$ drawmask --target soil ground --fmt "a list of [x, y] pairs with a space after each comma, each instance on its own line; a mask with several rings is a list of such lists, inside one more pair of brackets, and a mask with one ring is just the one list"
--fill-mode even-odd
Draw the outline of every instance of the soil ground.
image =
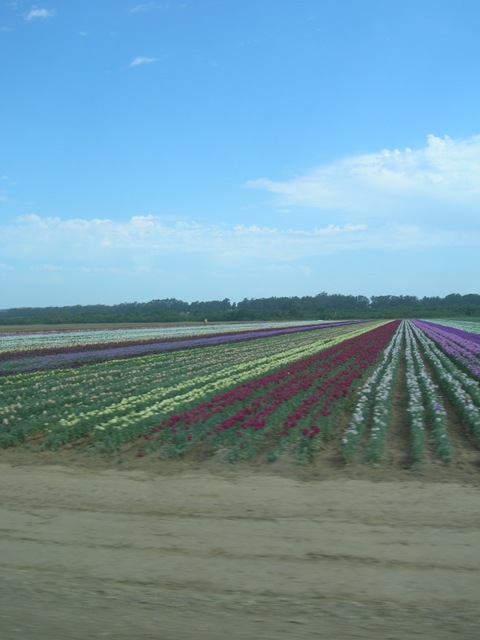
[[[427, 435], [425, 456], [420, 469], [411, 468], [403, 360], [395, 389], [389, 436], [382, 464], [374, 469], [359, 462], [343, 466], [340, 437], [324, 444], [311, 463], [301, 466], [285, 456], [269, 466], [261, 458], [248, 464], [227, 465], [219, 456], [204, 458], [201, 451], [185, 461], [162, 461], [154, 454], [137, 458], [138, 442], [111, 456], [87, 456], [75, 444], [56, 452], [35, 452], [21, 447], [0, 451], [0, 640], [83, 640], [109, 638], [121, 640], [353, 640], [479, 640], [480, 628], [480, 454], [452, 406], [445, 400], [453, 454], [449, 466], [437, 461], [431, 435]], [[349, 420], [347, 413], [337, 432], [342, 433]]]
[[72, 452], [36, 454], [18, 451], [0, 451], [0, 637], [4, 640], [81, 640], [97, 638], [167, 640], [245, 640], [320, 639], [405, 640], [423, 638], [470, 640], [480, 638], [480, 515], [478, 454], [464, 450], [470, 458], [451, 467], [431, 464], [419, 472], [386, 465], [374, 470], [361, 465], [344, 468], [324, 460], [305, 469], [286, 461], [269, 466], [161, 462], [153, 459], [87, 459]]

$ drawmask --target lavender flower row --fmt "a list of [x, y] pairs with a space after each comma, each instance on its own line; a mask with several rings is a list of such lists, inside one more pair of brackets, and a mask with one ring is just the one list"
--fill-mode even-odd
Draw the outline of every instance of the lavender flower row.
[[43, 355], [47, 353], [57, 352], [80, 351], [90, 348], [107, 348], [111, 346], [126, 346], [130, 344], [189, 338], [230, 333], [241, 333], [252, 330], [283, 328], [292, 326], [321, 325], [322, 321], [308, 322], [304, 321], [290, 322], [281, 321], [277, 322], [225, 323], [199, 325], [181, 325], [174, 324], [170, 326], [148, 327], [111, 328], [74, 330], [63, 329], [54, 331], [48, 330], [37, 332], [28, 332], [0, 333], [0, 357], [14, 354], [21, 355], [26, 351], [34, 355]]
[[463, 372], [456, 366], [455, 362], [442, 351], [436, 341], [427, 336], [425, 332], [412, 321], [411, 326], [416, 337], [427, 360], [432, 368], [440, 386], [468, 425], [478, 446], [480, 446], [480, 391], [477, 382], [467, 374]]
[[128, 345], [112, 345], [107, 348], [101, 346], [97, 349], [86, 348], [80, 352], [73, 351], [34, 355], [31, 352], [3, 362], [0, 371], [0, 375], [5, 375], [46, 369], [72, 367], [115, 359], [143, 356], [224, 344], [306, 331], [318, 330], [355, 323], [360, 321], [340, 321], [319, 325], [317, 324], [268, 329], [253, 330], [228, 334], [217, 334], [206, 336], [191, 337], [183, 339], [135, 343]]
[[416, 327], [422, 330], [424, 334], [431, 338], [444, 352], [466, 368], [471, 373], [476, 377], [480, 379], [480, 344], [478, 344], [468, 336], [476, 336], [466, 332], [424, 321], [416, 320], [412, 322]]
[[440, 323], [422, 320], [422, 324], [431, 326], [436, 328], [441, 327], [442, 331], [454, 335], [458, 337], [463, 338], [476, 343], [480, 345], [480, 333], [475, 333], [471, 331], [462, 330], [457, 327], [446, 325]]

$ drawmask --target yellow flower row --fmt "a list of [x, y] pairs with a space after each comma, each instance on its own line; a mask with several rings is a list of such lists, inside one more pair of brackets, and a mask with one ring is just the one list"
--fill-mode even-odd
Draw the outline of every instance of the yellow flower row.
[[[274, 356], [264, 356], [253, 362], [244, 363], [203, 376], [197, 376], [193, 379], [165, 389], [161, 389], [128, 399], [124, 399], [119, 403], [110, 407], [95, 415], [101, 421], [95, 428], [100, 431], [110, 427], [121, 428], [129, 426], [132, 421], [132, 413], [135, 413], [135, 420], [137, 421], [174, 412], [180, 406], [198, 401], [206, 397], [222, 392], [231, 387], [267, 373], [273, 370], [314, 354], [328, 347], [333, 346], [355, 336], [360, 335], [385, 323], [380, 321], [374, 324], [356, 326], [348, 334], [338, 335], [334, 337], [325, 337], [312, 344], [305, 347], [298, 347]], [[155, 402], [154, 399], [162, 392], [168, 392], [171, 397]], [[148, 402], [148, 407], [141, 410], [135, 410], [137, 406]], [[105, 420], [112, 413], [116, 414], [109, 419]]]
[[115, 430], [159, 419], [184, 407], [243, 383], [342, 342], [347, 339], [366, 332], [385, 323], [379, 321], [326, 328], [321, 331], [286, 335], [190, 351], [151, 355], [90, 365], [76, 369], [45, 371], [8, 376], [0, 381], [5, 400], [9, 396], [3, 412], [0, 408], [0, 420], [5, 417], [9, 423], [21, 425], [28, 418], [28, 432], [42, 431], [48, 436], [66, 432], [70, 429], [82, 434]]

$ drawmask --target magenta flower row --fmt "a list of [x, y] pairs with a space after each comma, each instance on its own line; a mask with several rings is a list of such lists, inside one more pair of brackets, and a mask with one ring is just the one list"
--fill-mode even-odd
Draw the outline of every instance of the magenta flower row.
[[[290, 442], [299, 438], [313, 442], [319, 435], [324, 435], [325, 428], [338, 404], [349, 395], [353, 385], [362, 377], [364, 371], [371, 366], [394, 334], [400, 321], [393, 321], [355, 337], [261, 377], [254, 379], [215, 396], [183, 412], [171, 415], [156, 426], [144, 437], [148, 449], [171, 446], [175, 454], [181, 454], [190, 446], [200, 441], [214, 440], [214, 446], [233, 446], [241, 450], [253, 446], [260, 436], [274, 440], [273, 447], [282, 439]], [[138, 455], [143, 455], [146, 449], [141, 449]]]

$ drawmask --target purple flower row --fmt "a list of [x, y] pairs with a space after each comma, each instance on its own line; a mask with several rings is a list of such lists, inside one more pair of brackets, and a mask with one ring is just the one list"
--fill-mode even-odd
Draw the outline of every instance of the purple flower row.
[[73, 367], [96, 362], [142, 356], [223, 344], [299, 332], [318, 330], [355, 323], [361, 321], [341, 321], [329, 323], [254, 330], [250, 330], [242, 332], [222, 333], [205, 336], [191, 337], [176, 339], [157, 340], [146, 342], [111, 344], [107, 347], [97, 344], [95, 349], [90, 345], [80, 351], [72, 349], [67, 352], [62, 348], [41, 353], [33, 352], [11, 354], [9, 359], [5, 359], [0, 364], [0, 375], [5, 375], [45, 369]]
[[443, 325], [429, 321], [416, 321], [418, 322], [436, 329], [440, 328], [442, 332], [450, 334], [459, 338], [465, 339], [480, 345], [480, 334], [467, 331], [459, 329], [454, 327]]
[[466, 368], [471, 373], [476, 377], [480, 379], [480, 335], [426, 321], [414, 320], [412, 323], [420, 329], [439, 346], [444, 352]]

